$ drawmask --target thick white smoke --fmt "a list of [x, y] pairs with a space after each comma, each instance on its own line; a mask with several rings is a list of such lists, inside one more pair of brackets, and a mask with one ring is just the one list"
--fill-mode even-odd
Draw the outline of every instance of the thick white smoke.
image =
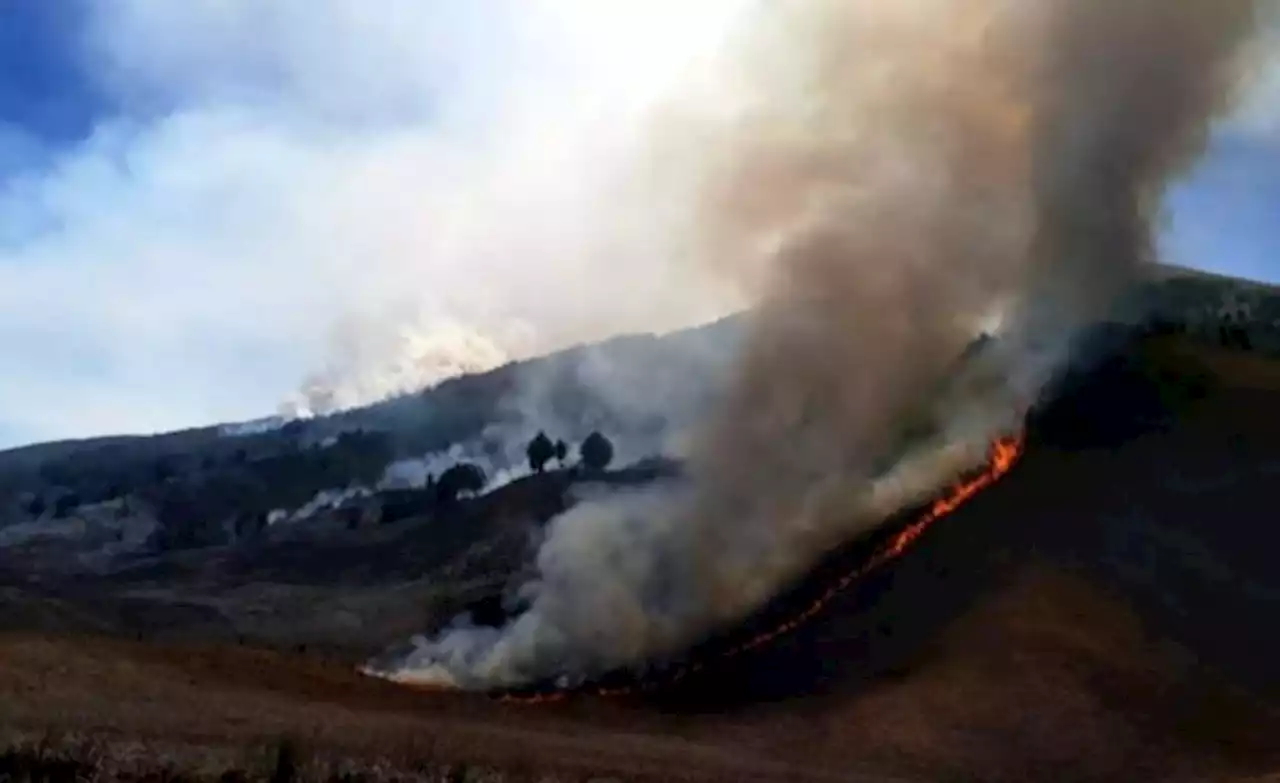
[[[348, 285], [319, 363], [281, 407], [286, 415], [335, 412], [432, 386], [442, 380], [623, 333], [665, 331], [713, 320], [743, 305], [737, 292], [687, 260], [687, 194], [649, 182], [630, 154], [647, 116], [672, 83], [700, 70], [699, 60], [715, 50], [748, 0], [705, 0], [693, 8], [675, 0], [612, 0], [599, 6], [566, 0], [494, 1], [464, 12], [493, 27], [480, 37], [491, 49], [469, 54], [454, 66], [465, 79], [458, 90], [436, 90], [442, 104], [428, 134], [407, 137], [402, 154], [360, 167], [369, 180], [340, 184], [358, 208], [382, 207], [376, 239], [354, 248], [369, 275]], [[501, 78], [487, 71], [505, 65]]]
[[[710, 325], [664, 335], [629, 335], [510, 365], [483, 379], [472, 379], [480, 392], [483, 423], [472, 435], [431, 452], [400, 459], [388, 466], [378, 488], [421, 487], [452, 465], [465, 461], [483, 469], [490, 490], [530, 474], [526, 448], [538, 432], [565, 443], [568, 450], [565, 465], [576, 463], [582, 442], [593, 432], [606, 432], [613, 446], [613, 467], [627, 466], [658, 455], [683, 456], [699, 418], [712, 405], [739, 350], [743, 329], [742, 318], [729, 318]], [[445, 418], [450, 415], [450, 404], [443, 404]], [[430, 414], [430, 399], [421, 405]]]
[[[482, 688], [517, 686], [555, 678], [570, 682], [677, 652], [758, 607], [824, 553], [979, 462], [991, 437], [1014, 427], [1076, 330], [1101, 315], [1149, 256], [1151, 220], [1167, 181], [1200, 152], [1209, 123], [1231, 96], [1237, 55], [1253, 28], [1253, 0], [915, 0], [901, 3], [843, 0], [782, 0], [761, 6], [755, 35], [730, 62], [734, 110], [716, 116], [680, 105], [654, 136], [660, 178], [695, 180], [699, 259], [759, 293], [746, 349], [724, 400], [696, 446], [689, 484], [580, 505], [554, 522], [537, 558], [538, 579], [524, 588], [531, 608], [501, 629], [454, 628], [369, 671], [396, 679]], [[974, 326], [1004, 307], [1003, 340], [955, 374]]]
[[325, 415], [381, 401], [394, 396], [420, 391], [451, 377], [490, 370], [511, 359], [506, 351], [491, 339], [455, 321], [426, 318], [389, 318], [381, 314], [362, 319], [348, 318], [334, 328], [327, 365], [308, 376], [296, 394], [281, 405], [281, 414], [291, 418]]

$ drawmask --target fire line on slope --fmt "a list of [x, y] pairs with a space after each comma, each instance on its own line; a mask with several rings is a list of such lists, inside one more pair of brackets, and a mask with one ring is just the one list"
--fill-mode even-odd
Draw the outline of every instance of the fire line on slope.
[[[858, 567], [837, 580], [803, 611], [771, 630], [760, 634], [715, 656], [717, 660], [738, 656], [762, 646], [797, 629], [816, 616], [836, 597], [873, 572], [902, 556], [933, 524], [953, 512], [1008, 473], [1022, 455], [1025, 445], [1025, 434], [999, 438], [992, 443], [986, 468], [974, 477], [957, 483], [942, 497], [935, 501], [921, 517], [903, 528]], [[497, 697], [502, 702], [532, 705], [562, 702], [577, 694], [609, 698], [634, 695], [655, 685], [644, 683], [622, 687], [583, 687], [532, 694], [507, 694]], [[707, 662], [692, 662], [663, 678], [662, 685], [676, 682], [700, 671], [707, 666]]]

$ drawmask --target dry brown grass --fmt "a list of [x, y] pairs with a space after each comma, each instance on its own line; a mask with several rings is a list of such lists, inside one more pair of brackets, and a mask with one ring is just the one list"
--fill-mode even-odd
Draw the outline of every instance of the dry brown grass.
[[1033, 565], [1003, 589], [948, 627], [904, 677], [872, 683], [855, 697], [839, 691], [807, 701], [759, 705], [720, 715], [665, 715], [641, 704], [580, 701], [558, 709], [509, 707], [465, 694], [423, 694], [360, 678], [344, 668], [277, 653], [218, 647], [160, 647], [108, 639], [0, 636], [0, 725], [31, 740], [53, 725], [118, 769], [151, 767], [203, 780], [237, 769], [262, 777], [283, 737], [296, 738], [310, 781], [363, 772], [370, 781], [412, 773], [430, 781], [440, 771], [476, 763], [520, 781], [543, 773], [574, 781], [601, 773], [651, 780], [723, 780], [960, 779], [976, 775], [985, 780], [1069, 779], [1086, 780], [1210, 779], [1257, 773], [1272, 763], [1280, 722], [1246, 698], [1199, 676], [1174, 651], [1147, 637], [1135, 614], [1074, 576]]
[[36, 737], [50, 728], [107, 744], [122, 742], [152, 749], [146, 754], [192, 765], [191, 755], [212, 755], [221, 765], [245, 748], [267, 748], [284, 736], [297, 737], [335, 763], [402, 768], [428, 760], [440, 765], [481, 763], [521, 774], [557, 774], [576, 779], [603, 771], [626, 772], [629, 779], [679, 780], [756, 779], [806, 779], [805, 775], [762, 758], [745, 757], [722, 748], [693, 746], [676, 738], [634, 734], [567, 715], [506, 708], [481, 697], [458, 694], [424, 695], [361, 677], [345, 668], [280, 653], [216, 647], [163, 647], [103, 638], [9, 635], [0, 638], [0, 729]]
[[438, 762], [422, 758], [345, 758], [322, 749], [310, 748], [289, 738], [267, 747], [242, 749], [239, 753], [221, 753], [200, 747], [119, 742], [73, 736], [49, 734], [42, 737], [17, 741], [0, 754], [0, 780], [16, 783], [90, 783], [125, 780], [161, 783], [247, 783], [252, 780], [273, 783], [380, 783], [394, 781], [406, 783], [450, 783], [466, 781], [500, 783], [558, 783], [579, 780], [552, 774], [541, 774], [525, 769], [501, 769], [477, 765]]

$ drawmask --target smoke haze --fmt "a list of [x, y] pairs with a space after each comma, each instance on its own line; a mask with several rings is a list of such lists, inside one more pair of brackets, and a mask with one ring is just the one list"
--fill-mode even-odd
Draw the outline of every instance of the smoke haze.
[[[1016, 427], [1077, 329], [1100, 316], [1151, 255], [1152, 220], [1169, 179], [1201, 152], [1210, 123], [1234, 94], [1239, 54], [1254, 28], [1254, 0], [917, 0], [901, 3], [807, 0], [761, 4], [752, 31], [725, 60], [718, 87], [732, 93], [709, 113], [692, 101], [674, 105], [651, 141], [656, 181], [688, 194], [697, 262], [756, 297], [742, 360], [731, 374], [726, 395], [694, 446], [689, 483], [580, 505], [554, 522], [538, 556], [539, 578], [524, 589], [531, 608], [499, 630], [458, 626], [369, 671], [398, 679], [491, 689], [559, 678], [565, 683], [679, 652], [712, 630], [742, 618], [833, 548], [981, 461], [991, 437]], [[957, 359], [993, 311], [1002, 314], [1002, 341], [954, 376]], [[922, 426], [932, 435], [905, 442], [905, 430]]]
[[[82, 76], [105, 100], [82, 135], [40, 155], [14, 154], [9, 131], [25, 117], [7, 117], [0, 124], [0, 325], [9, 383], [0, 384], [0, 443], [157, 431], [262, 417], [297, 389], [299, 408], [357, 405], [438, 380], [443, 372], [527, 357], [624, 332], [666, 330], [713, 319], [742, 303], [683, 258], [668, 217], [686, 210], [626, 183], [637, 117], [719, 39], [744, 0], [607, 0], [389, 0], [374, 7], [363, 0], [191, 0], [105, 0], [31, 13], [76, 19], [59, 36]], [[35, 83], [36, 97], [67, 98], [77, 85]]]

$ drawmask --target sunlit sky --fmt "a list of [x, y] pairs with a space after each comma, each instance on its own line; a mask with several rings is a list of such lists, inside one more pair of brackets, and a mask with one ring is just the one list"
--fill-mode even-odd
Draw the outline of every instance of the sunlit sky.
[[[565, 309], [536, 288], [541, 276], [518, 266], [484, 267], [504, 247], [456, 205], [494, 202], [520, 217], [521, 248], [553, 230], [537, 219], [542, 203], [504, 195], [510, 184], [556, 183], [549, 200], [572, 200], [583, 138], [608, 152], [608, 127], [676, 78], [747, 0], [13, 0], [0, 4], [0, 445], [115, 432], [148, 432], [265, 415], [326, 358], [338, 319], [391, 307], [411, 289], [451, 319], [485, 318], [509, 310], [533, 325]], [[1207, 159], [1171, 194], [1163, 251], [1170, 261], [1280, 283], [1280, 225], [1271, 219], [1280, 198], [1280, 79], [1267, 78], [1243, 111], [1220, 128]], [[593, 287], [619, 283], [661, 293], [664, 278], [558, 258], [575, 277], [578, 300], [590, 300]], [[566, 320], [555, 328], [577, 334]]]

